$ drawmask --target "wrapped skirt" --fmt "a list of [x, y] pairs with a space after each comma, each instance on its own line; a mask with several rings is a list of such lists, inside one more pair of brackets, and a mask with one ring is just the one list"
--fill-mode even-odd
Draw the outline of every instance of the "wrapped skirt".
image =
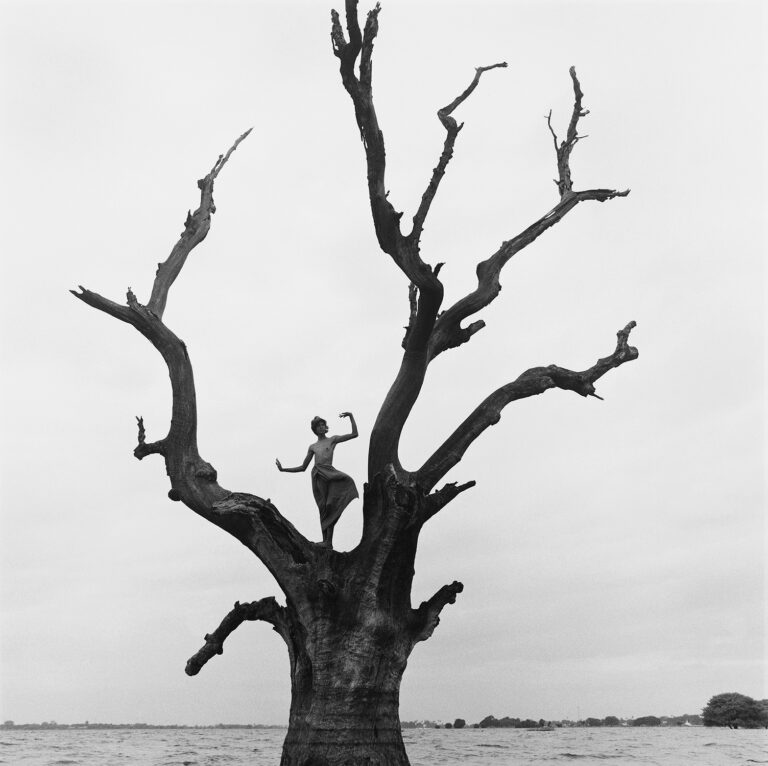
[[323, 531], [337, 522], [343, 511], [351, 501], [359, 496], [354, 480], [348, 475], [329, 465], [315, 465], [312, 470], [311, 478], [314, 497], [320, 513], [321, 527]]

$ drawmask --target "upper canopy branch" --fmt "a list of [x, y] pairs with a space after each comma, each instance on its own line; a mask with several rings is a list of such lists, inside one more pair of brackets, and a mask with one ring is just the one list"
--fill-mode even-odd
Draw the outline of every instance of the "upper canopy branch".
[[566, 135], [566, 139], [558, 144], [557, 136], [551, 124], [551, 109], [547, 118], [547, 123], [553, 138], [557, 159], [559, 179], [556, 183], [561, 197], [571, 192], [573, 187], [570, 165], [570, 155], [577, 142], [587, 136], [579, 136], [577, 132], [578, 122], [581, 117], [588, 115], [589, 111], [582, 108], [583, 93], [573, 65], [569, 70], [573, 85], [574, 95], [574, 104], [570, 121]]
[[[442, 287], [433, 268], [421, 260], [418, 248], [418, 240], [404, 237], [400, 228], [401, 212], [397, 212], [389, 200], [385, 183], [386, 165], [386, 154], [383, 134], [380, 128], [373, 102], [372, 89], [372, 55], [374, 42], [378, 32], [378, 16], [381, 9], [378, 3], [368, 14], [364, 28], [361, 32], [357, 9], [357, 0], [345, 0], [346, 24], [349, 40], [345, 38], [338, 12], [333, 9], [331, 37], [334, 53], [339, 59], [342, 81], [353, 102], [356, 120], [366, 153], [368, 190], [375, 230], [380, 247], [389, 255], [406, 275], [422, 292], [431, 291], [442, 296]], [[355, 65], [359, 55], [359, 76], [355, 72]]]
[[211, 215], [216, 212], [213, 197], [214, 181], [232, 153], [249, 134], [251, 128], [239, 137], [224, 155], [220, 155], [210, 172], [202, 179], [198, 180], [197, 184], [201, 194], [199, 206], [194, 213], [188, 212], [185, 222], [185, 228], [166, 261], [158, 265], [150, 299], [147, 306], [158, 318], [162, 318], [166, 306], [168, 291], [180, 272], [191, 250], [204, 240], [210, 229]]
[[629, 334], [636, 324], [633, 320], [617, 333], [617, 344], [613, 353], [599, 360], [591, 367], [581, 372], [573, 371], [554, 365], [532, 368], [524, 372], [514, 381], [496, 390], [477, 407], [434, 453], [416, 473], [415, 480], [426, 490], [430, 489], [453, 467], [460, 461], [468, 448], [486, 429], [499, 421], [503, 409], [512, 401], [540, 394], [552, 388], [557, 388], [574, 391], [582, 396], [596, 396], [594, 383], [608, 371], [638, 357], [638, 350], [628, 344]]
[[275, 630], [283, 636], [287, 642], [288, 628], [285, 613], [285, 608], [278, 605], [274, 597], [267, 597], [256, 601], [242, 604], [238, 601], [213, 633], [204, 635], [205, 645], [187, 661], [185, 671], [188, 676], [196, 675], [201, 669], [212, 657], [223, 653], [223, 644], [227, 637], [245, 621], [253, 621], [260, 620], [272, 624]]
[[[578, 120], [589, 112], [582, 107], [583, 94], [573, 66], [570, 72], [573, 83], [575, 99], [572, 115], [565, 140], [559, 146], [553, 130], [558, 165], [560, 200], [556, 206], [530, 226], [510, 240], [503, 242], [501, 246], [492, 256], [478, 264], [476, 272], [478, 281], [477, 288], [462, 298], [440, 315], [433, 330], [429, 345], [429, 354], [432, 359], [447, 349], [456, 347], [468, 341], [474, 334], [486, 325], [481, 319], [462, 327], [463, 321], [491, 303], [501, 291], [500, 276], [501, 270], [512, 257], [557, 223], [581, 201], [604, 201], [629, 195], [629, 190], [597, 189], [574, 191], [569, 163], [572, 149], [580, 138], [577, 132]], [[551, 130], [551, 122], [547, 119]]]
[[437, 115], [447, 132], [442, 152], [437, 165], [434, 169], [429, 183], [423, 195], [418, 209], [413, 219], [413, 228], [409, 237], [412, 241], [419, 242], [425, 220], [447, 167], [452, 157], [456, 139], [464, 124], [459, 125], [451, 115], [454, 110], [467, 99], [477, 86], [483, 73], [496, 68], [507, 68], [507, 62], [501, 62], [493, 65], [476, 68], [473, 80], [467, 88], [448, 105], [438, 110]]

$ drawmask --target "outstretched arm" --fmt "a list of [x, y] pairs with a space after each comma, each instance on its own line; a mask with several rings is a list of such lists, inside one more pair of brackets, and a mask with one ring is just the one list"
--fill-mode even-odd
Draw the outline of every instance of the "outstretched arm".
[[307, 454], [302, 464], [299, 466], [288, 468], [283, 468], [279, 460], [276, 458], [276, 466], [280, 472], [304, 472], [308, 466], [311, 461], [312, 457], [312, 452], [311, 448], [307, 450]]
[[337, 444], [338, 443], [346, 441], [356, 438], [358, 435], [358, 431], [354, 417], [351, 412], [343, 412], [338, 416], [342, 418], [346, 417], [350, 419], [351, 429], [351, 433], [334, 437]]

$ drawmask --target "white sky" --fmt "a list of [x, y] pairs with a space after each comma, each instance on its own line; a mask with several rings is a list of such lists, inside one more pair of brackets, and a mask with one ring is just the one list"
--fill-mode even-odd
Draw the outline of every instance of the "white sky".
[[[632, 188], [629, 198], [582, 205], [506, 267], [501, 297], [482, 316], [489, 326], [466, 346], [436, 361], [405, 438], [404, 461], [414, 468], [488, 392], [531, 366], [554, 363], [580, 370], [614, 350], [615, 332], [633, 318], [640, 357], [600, 381], [601, 402], [558, 391], [511, 406], [448, 478], [479, 482], [425, 528], [416, 565], [415, 604], [455, 578], [466, 585], [430, 641], [415, 648], [402, 688], [401, 717], [479, 720], [487, 714], [553, 718], [698, 712], [712, 694], [731, 690], [765, 698], [765, 313], [764, 23], [759, 2], [384, 2], [374, 56], [375, 98], [388, 149], [390, 197], [410, 220], [445, 138], [434, 112], [467, 86], [476, 66], [507, 60], [510, 68], [489, 72], [456, 116], [467, 123], [423, 236], [423, 257], [443, 262], [448, 304], [474, 286], [474, 264], [555, 205], [555, 156], [543, 116], [550, 110], [562, 136], [573, 104], [568, 66], [576, 65], [589, 110], [572, 163], [576, 187]], [[146, 302], [157, 262], [164, 259], [198, 198], [195, 182], [242, 131], [255, 127], [218, 179], [213, 231], [192, 256], [171, 294], [165, 321], [188, 343], [198, 383], [201, 454], [217, 467], [222, 486], [270, 497], [305, 535], [320, 538], [308, 475], [278, 474], [273, 458], [297, 464], [311, 439], [309, 418], [354, 411], [363, 437], [338, 449], [336, 464], [362, 482], [369, 429], [398, 364], [408, 285], [376, 245], [368, 207], [362, 146], [329, 42], [329, 3], [53, 2], [2, 2], [1, 130], [3, 149], [2, 616], [0, 721], [286, 722], [289, 704], [288, 662], [283, 643], [265, 624], [244, 624], [196, 679], [185, 676], [184, 663], [235, 602], [279, 594], [263, 565], [235, 541], [169, 499], [161, 459], [134, 460], [135, 415], [144, 415], [150, 441], [164, 436], [170, 413], [170, 388], [160, 355], [132, 329], [79, 303], [67, 291], [79, 284], [121, 301], [129, 285]], [[359, 500], [337, 526], [336, 547], [353, 548], [361, 529]]]

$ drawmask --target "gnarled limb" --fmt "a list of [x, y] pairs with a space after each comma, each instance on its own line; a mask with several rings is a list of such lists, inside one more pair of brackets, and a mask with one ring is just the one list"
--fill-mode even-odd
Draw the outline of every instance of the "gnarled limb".
[[421, 525], [437, 513], [461, 493], [475, 486], [476, 482], [472, 480], [463, 484], [459, 484], [455, 482], [447, 484], [440, 489], [430, 494], [425, 501], [423, 510], [419, 517], [418, 521]]
[[[198, 453], [197, 444], [197, 419], [196, 396], [192, 367], [185, 344], [146, 306], [141, 305], [129, 289], [127, 305], [120, 305], [80, 286], [80, 292], [72, 291], [74, 295], [85, 303], [135, 327], [162, 355], [167, 365], [172, 386], [172, 416], [168, 434], [149, 449], [143, 439], [143, 420], [139, 432], [139, 444], [134, 453], [139, 460], [148, 454], [160, 454], [164, 456], [172, 487], [189, 506], [198, 512], [205, 511], [229, 493], [218, 485]], [[207, 475], [201, 478], [197, 473], [207, 470]]]
[[481, 319], [462, 327], [462, 322], [488, 305], [497, 297], [501, 289], [500, 278], [501, 270], [512, 257], [557, 223], [581, 201], [604, 201], [629, 195], [629, 190], [597, 189], [574, 191], [570, 163], [571, 152], [580, 138], [577, 132], [579, 118], [589, 113], [581, 107], [583, 95], [574, 67], [569, 70], [573, 84], [575, 101], [565, 140], [559, 146], [549, 118], [548, 123], [554, 138], [559, 178], [557, 182], [561, 199], [555, 207], [511, 240], [505, 241], [495, 253], [477, 266], [478, 288], [462, 298], [440, 315], [435, 324], [429, 343], [429, 356], [430, 360], [449, 348], [454, 348], [466, 342], [486, 324]]
[[532, 368], [524, 372], [514, 381], [498, 389], [485, 399], [436, 451], [415, 474], [415, 479], [424, 489], [429, 490], [453, 467], [460, 461], [468, 448], [486, 429], [499, 421], [502, 411], [510, 402], [540, 394], [552, 388], [557, 388], [574, 391], [582, 396], [596, 396], [594, 383], [610, 370], [638, 357], [638, 350], [628, 344], [628, 336], [636, 324], [633, 320], [617, 333], [617, 343], [615, 351], [611, 355], [600, 359], [589, 369], [578, 372], [552, 365]]
[[268, 500], [244, 493], [232, 493], [218, 484], [216, 469], [199, 455], [196, 436], [197, 428], [196, 396], [192, 368], [185, 344], [146, 307], [138, 303], [130, 292], [128, 306], [122, 306], [82, 287], [80, 292], [71, 291], [84, 302], [136, 327], [155, 347], [166, 361], [172, 386], [172, 417], [168, 434], [158, 442], [147, 444], [143, 432], [143, 419], [139, 429], [139, 443], [133, 453], [139, 460], [149, 454], [162, 454], [172, 486], [168, 496], [173, 500], [180, 501], [207, 520], [231, 534], [252, 551], [263, 561], [286, 593], [291, 593], [299, 584], [299, 577], [292, 566], [310, 559], [313, 546], [277, 510]]
[[448, 105], [438, 110], [437, 115], [447, 132], [442, 153], [437, 165], [434, 169], [429, 183], [423, 195], [418, 209], [413, 219], [413, 229], [408, 238], [418, 242], [422, 233], [424, 222], [449, 162], [453, 155], [454, 144], [463, 124], [459, 125], [451, 115], [454, 110], [469, 97], [479, 83], [481, 75], [485, 72], [497, 68], [507, 68], [507, 62], [501, 62], [493, 65], [476, 68], [475, 75], [469, 86]]
[[442, 586], [430, 599], [421, 603], [420, 607], [412, 612], [412, 623], [414, 635], [414, 643], [429, 639], [440, 621], [439, 616], [442, 610], [446, 605], [455, 603], [458, 593], [462, 592], [464, 587], [461, 582], [455, 581], [449, 585]]
[[185, 222], [185, 228], [166, 261], [158, 265], [151, 296], [146, 307], [162, 320], [167, 300], [168, 291], [180, 272], [191, 250], [204, 240], [210, 230], [211, 216], [215, 211], [213, 196], [213, 187], [215, 179], [234, 151], [249, 134], [252, 128], [241, 135], [224, 155], [220, 155], [209, 173], [197, 182], [201, 193], [200, 204], [194, 213], [188, 212]]
[[152, 343], [166, 362], [172, 387], [172, 413], [170, 427], [166, 436], [157, 442], [147, 444], [143, 419], [138, 418], [138, 444], [133, 453], [140, 460], [150, 454], [162, 454], [171, 483], [170, 498], [185, 503], [189, 508], [234, 536], [261, 558], [286, 593], [291, 593], [300, 583], [292, 565], [306, 561], [312, 554], [311, 544], [285, 519], [269, 501], [252, 495], [231, 493], [218, 484], [216, 470], [198, 453], [196, 394], [192, 367], [186, 346], [162, 321], [161, 316], [171, 286], [192, 248], [203, 239], [210, 225], [210, 216], [214, 211], [212, 195], [214, 180], [230, 155], [248, 133], [244, 133], [225, 155], [220, 156], [210, 173], [198, 184], [201, 189], [201, 206], [187, 220], [185, 231], [166, 262], [158, 270], [152, 292], [154, 307], [141, 305], [129, 287], [126, 305], [121, 305], [83, 287], [72, 293], [85, 303], [134, 327]]
[[288, 641], [287, 634], [288, 629], [285, 617], [285, 608], [278, 605], [274, 597], [267, 597], [256, 601], [242, 604], [238, 601], [213, 633], [204, 635], [205, 645], [187, 661], [185, 671], [187, 675], [192, 676], [197, 674], [201, 669], [212, 657], [223, 653], [223, 644], [227, 637], [245, 621], [252, 621], [261, 620], [272, 624], [274, 629]]

